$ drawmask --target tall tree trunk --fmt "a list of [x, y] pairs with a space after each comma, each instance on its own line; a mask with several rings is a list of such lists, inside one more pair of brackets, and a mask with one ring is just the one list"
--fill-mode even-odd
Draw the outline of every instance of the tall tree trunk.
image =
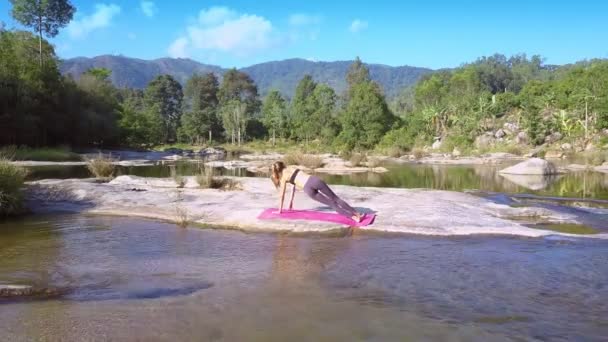
[[241, 129], [239, 126], [238, 131], [238, 146], [241, 146]]
[[42, 26], [42, 20], [40, 16], [39, 21], [39, 42], [39, 60], [40, 66], [42, 69], [42, 29], [41, 24]]
[[588, 138], [588, 102], [586, 99], [585, 104], [585, 140], [589, 139]]
[[272, 142], [273, 148], [276, 144], [276, 129], [273, 128], [273, 144]]
[[209, 133], [209, 144], [212, 144], [212, 131], [210, 128]]

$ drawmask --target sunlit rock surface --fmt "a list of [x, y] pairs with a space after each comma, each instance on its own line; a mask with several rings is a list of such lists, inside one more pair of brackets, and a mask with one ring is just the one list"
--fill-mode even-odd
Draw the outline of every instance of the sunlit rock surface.
[[[243, 191], [226, 191], [197, 188], [194, 177], [185, 177], [185, 187], [181, 188], [171, 179], [145, 178], [130, 176], [121, 176], [109, 183], [99, 183], [92, 180], [45, 180], [28, 183], [27, 204], [33, 212], [78, 212], [154, 218], [177, 222], [184, 220], [221, 228], [234, 228], [251, 231], [322, 232], [344, 227], [333, 224], [308, 221], [258, 220], [257, 216], [263, 209], [278, 206], [278, 196], [269, 179], [260, 178], [233, 178], [242, 184]], [[362, 212], [375, 212], [378, 218], [372, 226], [361, 228], [366, 230], [435, 235], [502, 234], [529, 236], [542, 236], [556, 233], [527, 227], [522, 222], [576, 222], [574, 216], [534, 207], [515, 208], [495, 203], [483, 198], [464, 193], [445, 191], [414, 189], [369, 188], [345, 186], [332, 186], [336, 193]], [[295, 207], [301, 209], [329, 210], [300, 192], [296, 196]], [[607, 234], [599, 234], [594, 237], [602, 237]]]

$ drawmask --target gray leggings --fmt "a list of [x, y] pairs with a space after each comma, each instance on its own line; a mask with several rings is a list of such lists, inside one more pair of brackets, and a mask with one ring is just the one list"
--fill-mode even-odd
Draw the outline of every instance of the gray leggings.
[[354, 209], [348, 204], [337, 196], [328, 186], [324, 181], [315, 176], [310, 176], [304, 187], [303, 191], [311, 198], [330, 207], [338, 213], [347, 217], [351, 217], [357, 214], [356, 210]]

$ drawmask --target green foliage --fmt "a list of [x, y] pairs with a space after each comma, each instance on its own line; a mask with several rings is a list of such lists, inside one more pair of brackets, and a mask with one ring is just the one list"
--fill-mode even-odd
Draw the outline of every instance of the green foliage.
[[286, 102], [278, 91], [273, 90], [265, 98], [262, 108], [262, 122], [268, 131], [272, 132], [273, 144], [275, 144], [277, 132], [280, 138], [284, 138], [285, 137], [288, 125], [288, 115]]
[[354, 85], [350, 91], [350, 98], [345, 110], [340, 117], [342, 129], [338, 137], [339, 143], [347, 149], [351, 150], [356, 148], [365, 149], [371, 149], [381, 140], [385, 133], [389, 130], [396, 119], [389, 110], [382, 93], [378, 85], [371, 81], [367, 81], [362, 83]]
[[224, 129], [233, 144], [236, 142], [240, 145], [246, 131], [248, 121], [259, 111], [260, 103], [258, 95], [257, 87], [251, 78], [246, 74], [235, 69], [231, 69], [224, 74], [223, 80], [218, 92], [218, 96], [220, 108], [220, 115]]
[[218, 116], [218, 98], [219, 84], [216, 76], [212, 72], [201, 76], [196, 74], [186, 81], [186, 86], [184, 92], [184, 113], [181, 118], [180, 127], [178, 130], [178, 139], [183, 142], [195, 143], [201, 145], [207, 141], [211, 141], [220, 137], [221, 133], [221, 126]]
[[21, 192], [27, 173], [24, 168], [11, 164], [9, 159], [0, 158], [0, 218], [21, 213], [24, 209], [23, 204], [23, 196]]
[[11, 13], [14, 19], [27, 27], [31, 27], [39, 36], [39, 61], [41, 66], [43, 61], [42, 40], [42, 34], [52, 38], [56, 36], [61, 28], [67, 25], [71, 20], [76, 9], [68, 0], [9, 0], [13, 6]]
[[150, 116], [159, 115], [162, 120], [163, 132], [163, 142], [174, 141], [176, 138], [178, 125], [180, 117], [182, 113], [182, 108], [183, 94], [181, 85], [175, 79], [169, 75], [160, 75], [150, 82], [146, 88], [144, 94], [144, 103], [147, 111], [151, 111]]
[[306, 154], [299, 152], [291, 152], [287, 154], [283, 157], [283, 162], [287, 165], [293, 165], [304, 166], [310, 169], [315, 169], [319, 168], [323, 166], [323, 158], [319, 156], [310, 154]]

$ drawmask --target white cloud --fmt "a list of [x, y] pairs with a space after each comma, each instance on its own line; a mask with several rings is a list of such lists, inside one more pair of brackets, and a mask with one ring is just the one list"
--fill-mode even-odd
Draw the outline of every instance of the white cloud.
[[289, 22], [290, 26], [296, 27], [303, 26], [318, 25], [321, 21], [321, 17], [317, 15], [311, 15], [302, 13], [298, 13], [296, 14], [292, 14], [289, 18]]
[[112, 4], [95, 4], [95, 13], [83, 16], [72, 21], [67, 27], [67, 31], [71, 38], [83, 38], [91, 32], [97, 29], [103, 28], [111, 25], [112, 18], [120, 13], [121, 9], [118, 5]]
[[212, 7], [200, 12], [196, 23], [192, 24], [186, 28], [186, 34], [175, 40], [168, 49], [170, 56], [177, 57], [187, 56], [189, 51], [196, 49], [212, 52], [218, 52], [227, 53], [239, 56], [246, 56], [263, 49], [276, 45], [280, 40], [270, 21], [260, 16], [249, 14], [240, 14], [233, 10], [226, 7]]
[[185, 37], [180, 37], [171, 44], [168, 50], [168, 53], [170, 57], [177, 58], [185, 58], [189, 56], [187, 52], [188, 46], [189, 46], [189, 42], [187, 38]]
[[140, 7], [143, 13], [148, 17], [153, 17], [158, 11], [157, 7], [153, 1], [149, 1], [143, 0], [140, 3]]
[[353, 33], [357, 33], [364, 30], [368, 28], [368, 23], [367, 21], [363, 21], [359, 19], [354, 19], [356, 20], [353, 20], [349, 27], [349, 31]]

